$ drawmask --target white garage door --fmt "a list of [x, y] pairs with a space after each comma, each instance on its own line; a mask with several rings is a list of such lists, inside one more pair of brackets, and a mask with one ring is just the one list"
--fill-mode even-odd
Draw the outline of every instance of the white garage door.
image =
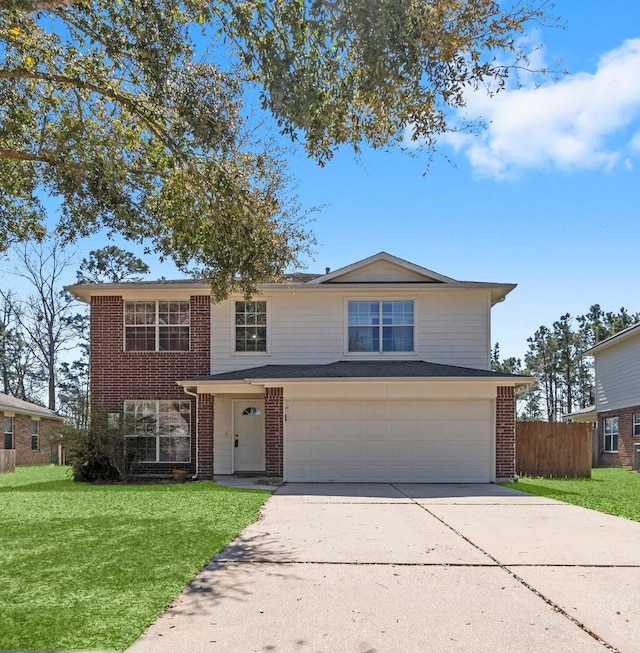
[[489, 482], [491, 478], [491, 402], [486, 400], [472, 401], [403, 401], [391, 400], [361, 401], [292, 400], [286, 402], [285, 451], [285, 481], [401, 482]]

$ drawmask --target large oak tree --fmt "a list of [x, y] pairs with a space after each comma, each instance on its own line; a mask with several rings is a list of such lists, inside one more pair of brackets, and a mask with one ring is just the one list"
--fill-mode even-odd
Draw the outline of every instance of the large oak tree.
[[104, 229], [135, 241], [145, 238], [159, 255], [172, 258], [181, 270], [208, 278], [218, 299], [236, 287], [250, 294], [258, 283], [278, 275], [307, 249], [311, 239], [291, 192], [282, 158], [271, 144], [259, 138], [266, 132], [247, 117], [251, 99], [256, 99], [270, 112], [282, 132], [302, 141], [308, 154], [323, 164], [341, 144], [383, 146], [401, 141], [407, 132], [430, 148], [447, 128], [447, 112], [463, 105], [466, 89], [483, 86], [493, 93], [525, 56], [516, 43], [529, 22], [541, 19], [546, 1], [504, 9], [493, 0], [313, 0], [0, 0], [0, 248], [45, 235], [46, 198], [53, 195], [59, 203], [58, 235], [69, 241]]

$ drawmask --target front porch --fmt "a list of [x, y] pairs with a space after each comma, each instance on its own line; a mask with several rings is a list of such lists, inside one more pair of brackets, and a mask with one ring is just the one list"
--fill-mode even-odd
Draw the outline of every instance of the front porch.
[[214, 387], [184, 388], [190, 393], [198, 394], [197, 446], [198, 454], [198, 477], [202, 479], [241, 477], [270, 477], [281, 478], [283, 471], [283, 388], [252, 386], [230, 386], [226, 384]]

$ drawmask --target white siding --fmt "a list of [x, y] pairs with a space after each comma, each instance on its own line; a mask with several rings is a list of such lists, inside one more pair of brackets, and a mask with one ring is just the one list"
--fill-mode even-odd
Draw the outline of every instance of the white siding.
[[614, 410], [629, 406], [640, 405], [640, 337], [635, 337], [597, 352], [595, 356], [596, 384], [596, 410], [600, 412], [608, 410]]
[[[471, 290], [449, 290], [435, 284], [431, 287], [419, 286], [408, 286], [402, 289], [388, 288], [327, 287], [270, 289], [269, 293], [257, 298], [268, 301], [268, 353], [246, 354], [234, 354], [234, 302], [241, 297], [234, 297], [212, 307], [212, 374], [270, 364], [321, 364], [349, 358], [362, 359], [362, 355], [350, 355], [346, 350], [346, 307], [349, 299], [410, 299], [415, 301], [414, 354], [382, 354], [380, 358], [406, 358], [483, 369], [489, 369], [489, 297], [487, 289]], [[366, 355], [370, 359], [376, 355]]]
[[338, 276], [338, 283], [355, 282], [425, 282], [425, 275], [387, 261], [377, 261], [377, 262], [364, 266], [350, 272]]

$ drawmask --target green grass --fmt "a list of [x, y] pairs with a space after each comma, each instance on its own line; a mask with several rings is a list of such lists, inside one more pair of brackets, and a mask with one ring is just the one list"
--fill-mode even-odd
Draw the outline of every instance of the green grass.
[[0, 649], [123, 649], [132, 643], [206, 563], [247, 525], [255, 520], [269, 492], [220, 487], [211, 482], [141, 485], [96, 485], [72, 482], [69, 468], [47, 466], [19, 468], [14, 473], [0, 475]]
[[640, 521], [640, 476], [638, 472], [627, 469], [613, 468], [594, 468], [590, 479], [568, 479], [522, 478], [516, 483], [509, 483], [504, 486], [533, 494], [560, 500], [565, 502], [633, 520]]

